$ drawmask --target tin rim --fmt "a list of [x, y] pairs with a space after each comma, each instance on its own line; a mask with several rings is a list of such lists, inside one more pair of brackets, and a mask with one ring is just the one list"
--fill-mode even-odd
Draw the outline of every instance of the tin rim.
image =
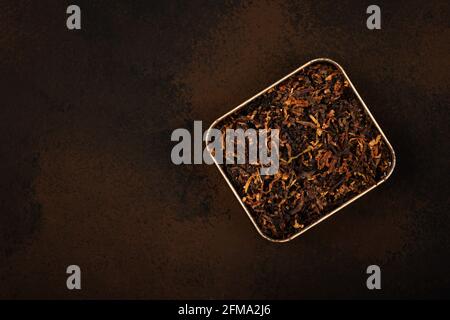
[[[316, 221], [307, 227], [285, 239], [274, 239], [268, 236], [263, 233], [248, 209], [226, 175], [220, 164], [216, 161], [215, 157], [212, 157], [215, 164], [224, 178], [228, 185], [250, 219], [259, 234], [266, 240], [277, 243], [282, 243], [290, 241], [296, 238], [302, 234], [330, 217], [348, 205], [377, 187], [387, 180], [392, 174], [396, 165], [396, 158], [395, 151], [384, 133], [360, 95], [344, 70], [338, 63], [331, 59], [327, 58], [317, 58], [307, 62], [284, 77], [269, 86], [231, 110], [220, 117], [213, 122], [208, 129], [206, 135], [206, 141], [210, 141], [210, 135], [211, 129], [215, 128], [216, 124], [237, 111], [244, 107], [250, 102], [301, 70], [314, 63], [319, 62], [326, 62], [332, 64], [342, 73], [365, 110], [371, 120], [379, 131], [384, 141], [387, 145], [391, 153], [392, 159], [391, 168], [386, 176], [375, 184], [338, 207]], [[208, 152], [213, 151], [209, 149], [207, 144]]]

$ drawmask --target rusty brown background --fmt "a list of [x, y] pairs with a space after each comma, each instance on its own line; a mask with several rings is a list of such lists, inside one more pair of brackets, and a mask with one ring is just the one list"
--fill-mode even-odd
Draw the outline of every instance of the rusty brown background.
[[[284, 299], [321, 298], [403, 298], [450, 297], [449, 128], [450, 17], [448, 1], [375, 1], [382, 9], [382, 30], [370, 31], [365, 26], [368, 1], [86, 1], [0, 1], [0, 78], [1, 92], [0, 121], [0, 298], [261, 298]], [[317, 57], [331, 57], [343, 66], [395, 148], [399, 162], [389, 181], [296, 240], [286, 244], [274, 244], [261, 239], [214, 166], [175, 166], [170, 162], [171, 132], [178, 127], [192, 128], [194, 120], [203, 120], [205, 125], [307, 61]], [[77, 3], [82, 9], [82, 31], [66, 30], [66, 6]], [[377, 263], [382, 269], [382, 291], [366, 290], [366, 266]], [[66, 266], [78, 263], [82, 270], [82, 291], [66, 290]]]

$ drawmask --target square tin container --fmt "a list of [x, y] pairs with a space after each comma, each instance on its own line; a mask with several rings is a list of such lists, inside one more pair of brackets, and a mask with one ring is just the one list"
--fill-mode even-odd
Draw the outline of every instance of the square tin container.
[[[395, 153], [390, 143], [383, 132], [347, 75], [344, 70], [339, 64], [332, 60], [327, 58], [318, 58], [310, 61], [300, 67], [255, 95], [249, 99], [242, 103], [213, 122], [207, 132], [206, 139], [210, 142], [210, 129], [213, 129], [221, 121], [241, 109], [245, 108], [247, 104], [274, 87], [303, 69], [314, 63], [320, 62], [329, 63], [335, 66], [343, 75], [348, 82], [350, 87], [353, 91], [363, 107], [365, 111], [375, 126], [379, 131], [383, 139], [391, 153], [392, 159], [392, 164], [389, 173], [381, 180], [361, 193], [352, 198], [318, 220], [300, 231], [285, 239], [273, 239], [264, 234], [261, 230], [247, 207], [242, 200], [222, 168], [220, 164], [217, 163], [216, 159], [212, 157], [215, 164], [221, 173], [234, 194], [252, 222], [259, 234], [264, 238], [272, 242], [279, 242], [277, 243], [287, 242], [297, 237], [331, 216], [365, 194], [377, 187], [389, 178], [395, 168], [396, 160]], [[213, 150], [209, 150], [210, 153]]]

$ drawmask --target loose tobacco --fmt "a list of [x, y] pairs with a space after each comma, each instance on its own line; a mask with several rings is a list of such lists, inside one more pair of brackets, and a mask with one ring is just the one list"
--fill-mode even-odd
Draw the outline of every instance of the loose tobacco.
[[277, 174], [261, 176], [259, 172], [260, 165], [244, 164], [222, 164], [223, 170], [262, 233], [272, 240], [285, 240], [298, 233], [337, 208], [376, 184], [388, 175], [393, 165], [393, 153], [360, 101], [343, 73], [334, 64], [326, 62], [315, 62], [302, 69], [217, 123], [215, 127], [225, 132], [226, 129], [279, 129], [279, 170]]

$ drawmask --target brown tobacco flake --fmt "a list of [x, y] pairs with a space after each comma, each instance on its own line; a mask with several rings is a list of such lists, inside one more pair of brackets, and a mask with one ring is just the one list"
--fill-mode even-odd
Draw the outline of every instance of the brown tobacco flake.
[[289, 97], [285, 102], [284, 104], [287, 106], [294, 106], [307, 107], [309, 106], [309, 102], [307, 100], [292, 98], [294, 97]]
[[227, 177], [263, 234], [273, 240], [282, 240], [290, 238], [385, 178], [391, 170], [393, 163], [392, 153], [382, 135], [373, 122], [343, 74], [335, 65], [325, 62], [316, 62], [304, 68], [279, 84], [273, 87], [219, 122], [215, 127], [223, 131], [227, 129], [269, 129], [276, 128], [280, 130], [279, 173], [269, 176], [259, 176], [260, 164], [227, 164], [222, 166]]

